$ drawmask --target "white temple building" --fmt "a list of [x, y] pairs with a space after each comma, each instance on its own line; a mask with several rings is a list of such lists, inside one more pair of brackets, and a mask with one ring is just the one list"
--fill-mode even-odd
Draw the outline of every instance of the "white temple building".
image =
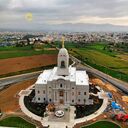
[[64, 40], [63, 43], [62, 47], [59, 51], [58, 55], [57, 66], [52, 69], [48, 70], [44, 70], [44, 72], [40, 74], [35, 84], [35, 102], [40, 103], [46, 102], [50, 103], [54, 103], [56, 105], [62, 104], [65, 105], [75, 105], [77, 104], [81, 105], [85, 104], [87, 105], [92, 104], [92, 100], [89, 99], [89, 79], [88, 75], [85, 70], [77, 70], [76, 67], [69, 66], [69, 56], [68, 52], [64, 47]]

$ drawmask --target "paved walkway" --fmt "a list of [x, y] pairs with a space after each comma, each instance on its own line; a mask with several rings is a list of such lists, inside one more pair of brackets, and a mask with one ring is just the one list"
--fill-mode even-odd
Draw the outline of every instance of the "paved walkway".
[[[46, 117], [42, 118], [41, 117], [34, 114], [27, 109], [24, 104], [24, 96], [26, 95], [20, 95], [19, 104], [22, 111], [28, 116], [33, 119], [41, 122], [43, 126], [49, 126], [51, 128], [60, 128], [61, 125], [61, 128], [66, 128], [67, 125], [69, 127], [67, 128], [72, 128], [74, 125], [79, 123], [84, 122], [91, 120], [95, 118], [101, 114], [103, 113], [106, 108], [108, 104], [108, 99], [107, 97], [103, 99], [103, 103], [101, 107], [94, 113], [90, 115], [79, 119], [75, 119], [75, 108], [74, 106], [70, 106], [70, 108], [69, 121], [67, 122], [59, 122], [49, 121], [48, 118], [50, 117]], [[27, 89], [25, 90], [27, 91], [31, 89], [34, 85], [33, 85]], [[22, 94], [21, 91], [20, 94]]]
[[75, 112], [75, 107], [74, 106], [70, 106], [70, 116], [69, 114], [70, 118], [69, 116], [69, 122], [56, 122], [48, 121], [48, 117], [43, 118], [42, 125], [45, 126], [49, 126], [49, 128], [66, 128], [67, 125], [69, 127], [67, 128], [72, 128], [75, 124], [74, 120], [75, 116], [74, 112], [75, 114], [74, 110]]
[[22, 95], [19, 100], [19, 104], [22, 111], [24, 113], [31, 118], [32, 118], [38, 121], [41, 121], [41, 117], [34, 114], [28, 110], [24, 104], [24, 95]]

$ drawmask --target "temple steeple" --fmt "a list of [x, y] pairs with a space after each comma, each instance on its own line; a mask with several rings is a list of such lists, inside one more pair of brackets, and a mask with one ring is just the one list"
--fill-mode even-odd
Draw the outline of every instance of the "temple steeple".
[[67, 49], [64, 48], [64, 37], [62, 37], [62, 47], [59, 51], [58, 58], [58, 67], [57, 74], [59, 75], [63, 75], [61, 76], [65, 75], [69, 75], [69, 55]]

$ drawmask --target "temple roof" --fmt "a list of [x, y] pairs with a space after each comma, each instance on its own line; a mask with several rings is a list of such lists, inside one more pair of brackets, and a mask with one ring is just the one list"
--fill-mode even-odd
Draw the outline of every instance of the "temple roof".
[[43, 70], [45, 71], [41, 74], [40, 75], [38, 78], [38, 81], [37, 79], [36, 84], [42, 84], [40, 85], [45, 84], [47, 84], [48, 81], [52, 81], [60, 79], [69, 80], [71, 82], [75, 82], [77, 86], [78, 85], [89, 85], [88, 81], [89, 79], [87, 73], [86, 75], [86, 71], [76, 70], [76, 68], [74, 67], [69, 67], [69, 75], [67, 76], [58, 76], [56, 72], [57, 72], [57, 67], [52, 68], [54, 69], [48, 70]]

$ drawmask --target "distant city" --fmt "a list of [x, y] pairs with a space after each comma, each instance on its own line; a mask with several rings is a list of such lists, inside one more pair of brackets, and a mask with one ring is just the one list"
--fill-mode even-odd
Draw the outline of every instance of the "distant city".
[[40, 43], [47, 43], [51, 42], [52, 43], [56, 41], [61, 41], [62, 36], [64, 36], [65, 40], [66, 41], [68, 42], [69, 41], [74, 43], [83, 44], [91, 43], [102, 42], [118, 44], [119, 43], [123, 44], [127, 44], [128, 42], [128, 33], [121, 33], [113, 32], [109, 33], [105, 32], [99, 33], [93, 32], [91, 33], [87, 32], [89, 33], [80, 32], [82, 33], [76, 32], [78, 33], [69, 32], [65, 33], [51, 32], [47, 33], [49, 32], [0, 32], [0, 46], [16, 46], [20, 45], [21, 46], [25, 46], [33, 44], [37, 42]]

